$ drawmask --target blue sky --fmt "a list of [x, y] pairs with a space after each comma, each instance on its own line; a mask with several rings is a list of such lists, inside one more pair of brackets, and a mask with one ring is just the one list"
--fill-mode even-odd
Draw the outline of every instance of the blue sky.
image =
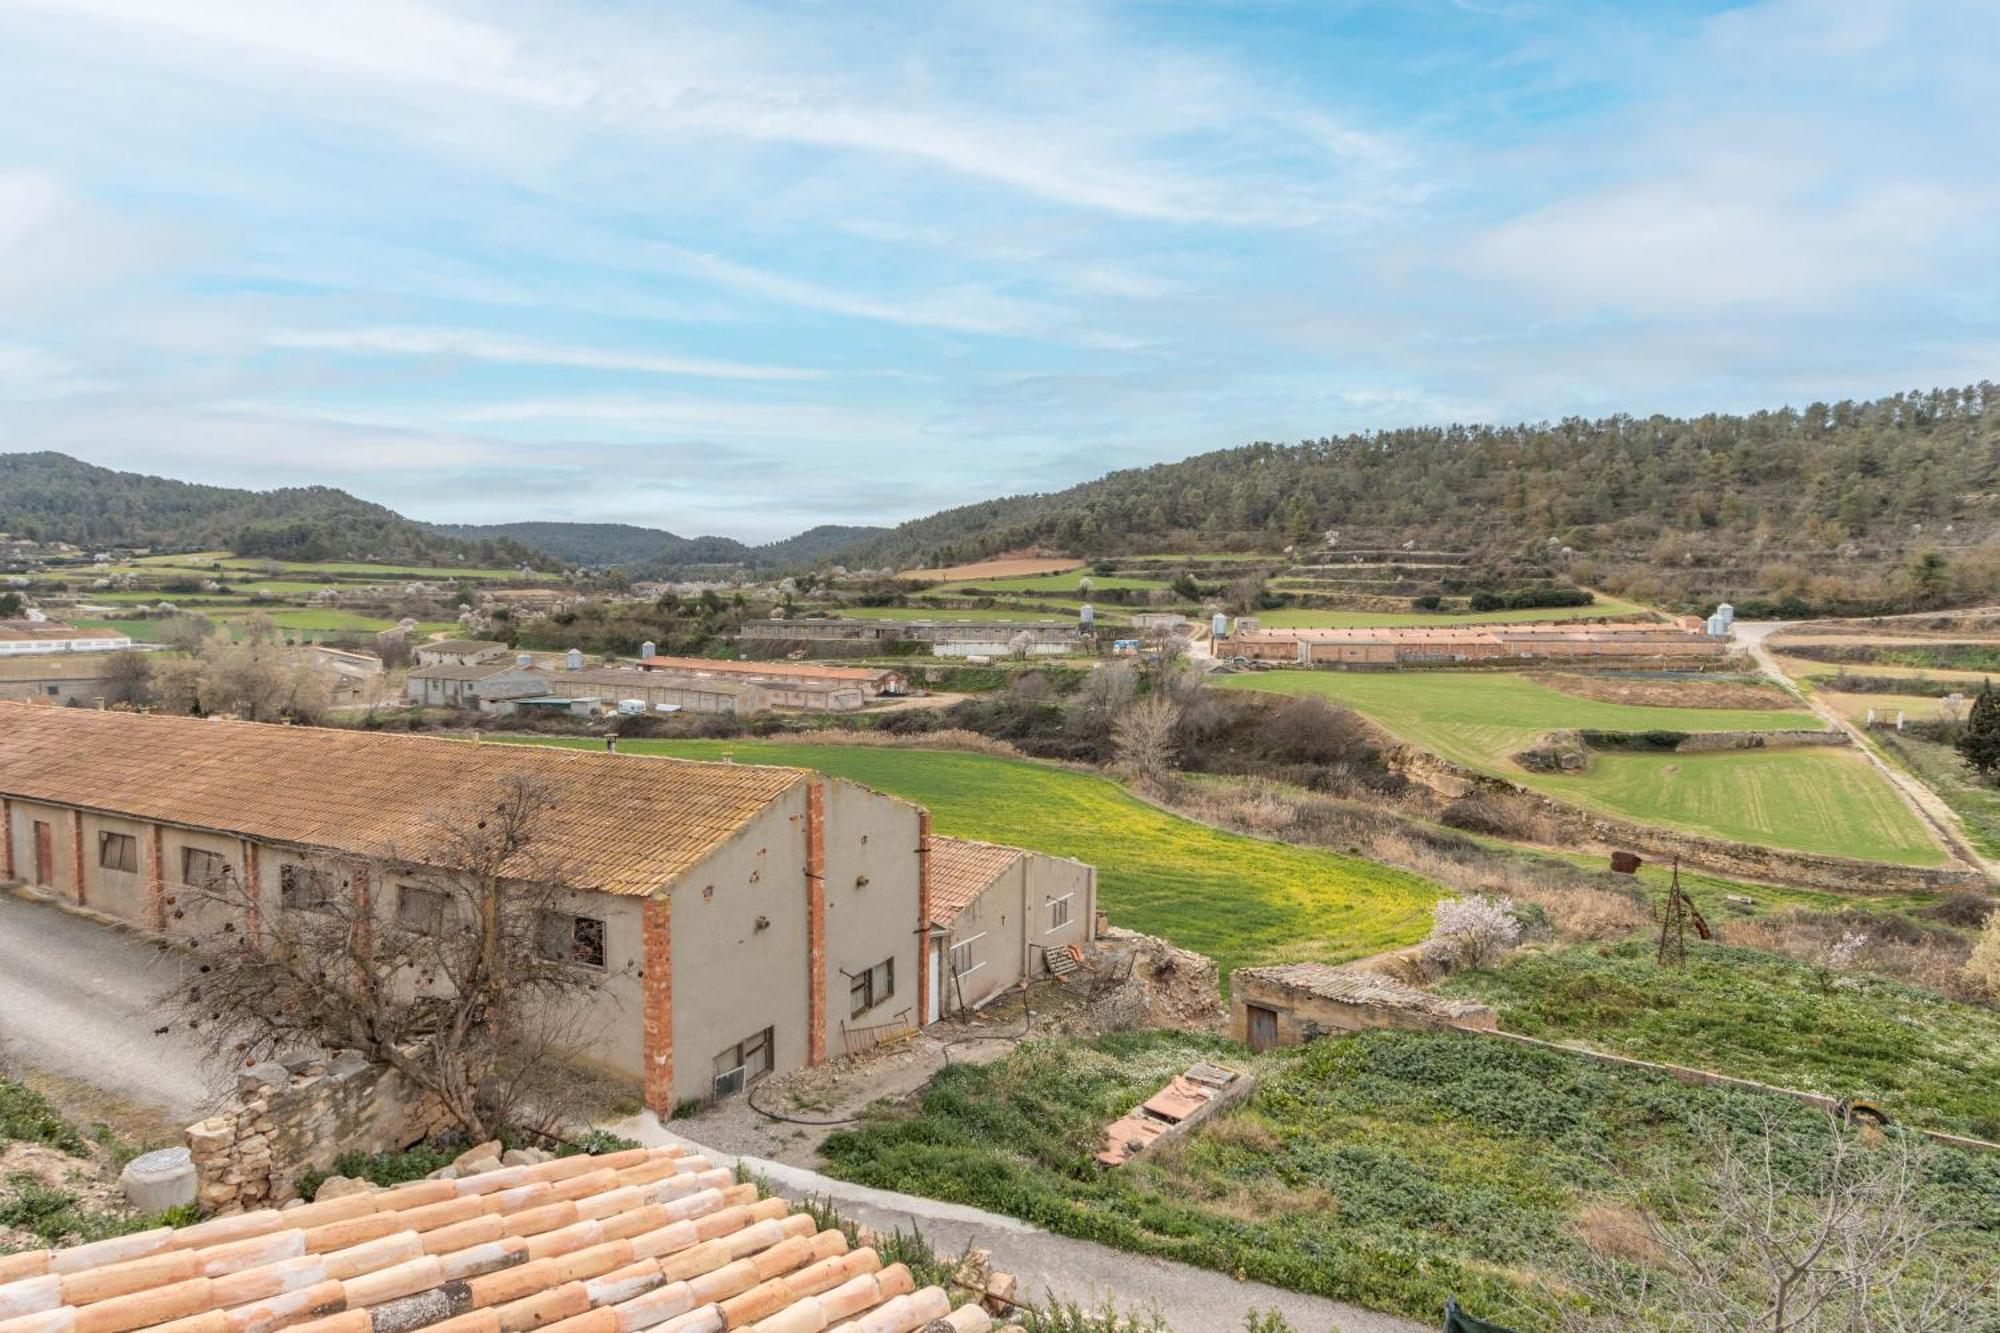
[[1794, 0], [1740, 5], [1503, 0], [909, 3], [448, 3], [444, 0], [0, 0], [0, 450], [56, 448], [103, 464], [233, 485], [334, 484], [429, 520], [602, 519], [768, 540], [820, 522], [883, 522], [1225, 446], [1407, 424], [1739, 409], [1977, 381], [2000, 372], [1999, 3]]

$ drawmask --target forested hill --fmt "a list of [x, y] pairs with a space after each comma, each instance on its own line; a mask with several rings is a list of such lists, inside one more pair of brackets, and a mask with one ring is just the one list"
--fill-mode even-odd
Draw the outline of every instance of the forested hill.
[[595, 567], [617, 566], [636, 576], [658, 575], [693, 566], [736, 565], [778, 569], [812, 565], [843, 549], [884, 534], [884, 528], [824, 525], [781, 541], [755, 546], [720, 536], [682, 537], [666, 530], [616, 523], [521, 522], [489, 525], [432, 525], [433, 531], [469, 540], [513, 540], [573, 565]]
[[1261, 443], [1115, 474], [1061, 492], [988, 501], [915, 520], [842, 554], [851, 565], [938, 565], [1037, 544], [1080, 555], [1131, 553], [1167, 547], [1272, 549], [1342, 531], [1347, 539], [1520, 551], [1565, 547], [1606, 567], [1652, 566], [1656, 573], [1730, 565], [1741, 579], [1745, 561], [1775, 566], [1758, 587], [1800, 576], [1879, 573], [1921, 546], [1964, 550], [2000, 530], [2000, 385], [1986, 384], [1735, 416], [1568, 419], [1553, 423], [1413, 428], [1280, 445]]
[[441, 535], [386, 508], [329, 487], [288, 488], [262, 492], [198, 484], [102, 468], [55, 452], [0, 454], [0, 531], [87, 546], [152, 546], [175, 550], [228, 549], [242, 555], [295, 560], [352, 560], [492, 566], [549, 565], [548, 558], [513, 541], [468, 541]]

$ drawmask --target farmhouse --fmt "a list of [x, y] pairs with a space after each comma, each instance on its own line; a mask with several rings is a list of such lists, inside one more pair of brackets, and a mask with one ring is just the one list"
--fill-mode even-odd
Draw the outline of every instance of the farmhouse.
[[931, 995], [927, 1011], [934, 1015], [979, 1007], [1025, 980], [1051, 975], [1050, 956], [1094, 938], [1097, 875], [1093, 867], [1076, 861], [1010, 847], [938, 835], [930, 839], [930, 903]]
[[1319, 963], [1294, 963], [1236, 969], [1229, 978], [1232, 1013], [1232, 1034], [1239, 1041], [1259, 1051], [1282, 1045], [1298, 1045], [1321, 1036], [1390, 1027], [1423, 1029], [1453, 1027], [1493, 1030], [1498, 1027], [1495, 1012], [1485, 1005], [1448, 999], [1371, 972]]
[[505, 660], [511, 651], [507, 645], [499, 642], [478, 640], [436, 640], [417, 644], [414, 648], [414, 659], [417, 666], [434, 666], [441, 665], [464, 666]]
[[406, 678], [405, 695], [411, 703], [434, 707], [476, 708], [500, 699], [548, 693], [548, 675], [537, 668], [520, 664], [486, 663], [455, 666], [440, 665], [411, 669]]
[[46, 621], [9, 620], [0, 622], [0, 656], [29, 655], [74, 652], [104, 652], [131, 648], [133, 642], [128, 635], [108, 630], [86, 630], [59, 623]]
[[114, 682], [110, 655], [44, 654], [0, 659], [0, 699], [63, 705], [74, 704], [87, 705], [107, 697]]
[[[928, 818], [915, 805], [799, 770], [325, 729], [4, 704], [0, 715], [0, 880], [22, 880], [133, 926], [182, 937], [311, 907], [325, 893], [355, 895], [388, 923], [433, 910], [444, 829], [479, 816], [514, 779], [537, 780], [551, 792], [535, 864], [563, 864], [562, 907], [549, 921], [550, 948], [606, 977], [589, 1002], [583, 1057], [641, 1087], [646, 1104], [662, 1114], [684, 1099], [731, 1093], [763, 1076], [861, 1049], [927, 1018]], [[254, 891], [258, 914], [229, 924], [190, 890], [226, 881]]]
[[1531, 662], [1587, 659], [1612, 660], [1681, 659], [1719, 656], [1727, 650], [1722, 642], [1679, 624], [1632, 622], [1582, 626], [1571, 624], [1500, 624], [1459, 626], [1331, 629], [1256, 629], [1230, 641], [1231, 652], [1249, 659], [1310, 665], [1391, 666], [1448, 662]]

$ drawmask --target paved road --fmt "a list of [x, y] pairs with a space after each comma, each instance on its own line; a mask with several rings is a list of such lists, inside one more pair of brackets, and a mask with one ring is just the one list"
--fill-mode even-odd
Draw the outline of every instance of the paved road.
[[1983, 872], [1989, 879], [2000, 880], [2000, 863], [1981, 855], [1965, 837], [1958, 814], [1926, 784], [1882, 756], [1861, 727], [1799, 685], [1789, 676], [1766, 643], [1773, 634], [1792, 626], [1793, 622], [1737, 622], [1734, 628], [1736, 640], [1744, 645], [1765, 675], [1798, 698], [1831, 727], [1847, 735], [1858, 752], [1874, 765], [1954, 858]]
[[168, 1022], [155, 998], [173, 979], [180, 957], [139, 936], [66, 911], [57, 906], [0, 889], [0, 1051], [8, 1060], [63, 1079], [84, 1082], [131, 1104], [187, 1124], [201, 1117], [226, 1082], [208, 1067], [199, 1046], [178, 1030], [156, 1036], [154, 1029]]
[[1175, 1333], [1237, 1333], [1249, 1312], [1277, 1308], [1299, 1333], [1424, 1333], [1432, 1327], [1338, 1302], [1232, 1278], [1210, 1270], [1139, 1255], [1043, 1231], [1018, 1220], [974, 1208], [854, 1185], [798, 1167], [712, 1150], [665, 1128], [648, 1112], [606, 1127], [651, 1146], [678, 1144], [697, 1148], [718, 1165], [741, 1165], [775, 1191], [791, 1199], [831, 1200], [842, 1216], [877, 1231], [918, 1229], [941, 1255], [959, 1254], [972, 1245], [992, 1251], [996, 1267], [1019, 1277], [1022, 1298], [1039, 1303], [1050, 1298], [1097, 1306], [1108, 1296], [1124, 1308], [1152, 1308], [1165, 1318]]

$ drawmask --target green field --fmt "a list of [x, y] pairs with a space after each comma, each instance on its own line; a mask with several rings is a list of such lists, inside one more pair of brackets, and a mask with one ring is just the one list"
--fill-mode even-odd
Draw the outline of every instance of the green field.
[[[910, 606], [836, 608], [842, 618], [886, 620], [915, 620], [983, 622], [1074, 623], [1077, 618], [1077, 607], [1072, 605], [1033, 610], [998, 608], [961, 608]], [[1117, 618], [1105, 610], [1099, 610], [1100, 618], [1110, 620]]]
[[971, 585], [949, 585], [956, 587], [972, 586], [984, 591], [1035, 593], [1081, 593], [1081, 581], [1088, 580], [1093, 590], [1160, 590], [1169, 586], [1165, 580], [1151, 578], [1095, 575], [1086, 569], [1051, 575], [979, 580]]
[[309, 577], [332, 577], [400, 579], [457, 579], [543, 581], [560, 577], [551, 573], [521, 571], [513, 569], [326, 561], [322, 562], [277, 561], [255, 557], [238, 557], [226, 552], [203, 552], [199, 553], [140, 557], [127, 562], [92, 568], [96, 574], [125, 574], [178, 577], [186, 576], [217, 577], [217, 569], [259, 571], [271, 569]]
[[1492, 773], [1573, 803], [1644, 822], [1773, 847], [1905, 864], [1942, 865], [1944, 853], [1892, 789], [1862, 757], [1843, 748], [1746, 751], [1711, 754], [1598, 753], [1586, 774], [1531, 773], [1510, 759], [1549, 731], [1570, 728], [1616, 731], [1700, 731], [1823, 730], [1817, 718], [1802, 710], [1692, 709], [1625, 705], [1570, 696], [1516, 673], [1283, 671], [1226, 677], [1225, 687], [1319, 696], [1362, 712], [1401, 738], [1471, 768]]
[[1258, 613], [1256, 618], [1261, 624], [1275, 628], [1351, 628], [1441, 626], [1469, 627], [1484, 624], [1553, 622], [1587, 618], [1643, 616], [1648, 610], [1636, 604], [1600, 595], [1591, 606], [1539, 608], [1482, 612], [1376, 612], [1283, 608]]
[[[1225, 972], [1239, 965], [1290, 960], [1344, 961], [1415, 941], [1428, 930], [1430, 907], [1445, 891], [1415, 875], [1333, 852], [1247, 838], [1173, 816], [1141, 801], [1107, 778], [1027, 761], [958, 752], [852, 746], [734, 742], [624, 741], [620, 750], [711, 760], [732, 752], [739, 760], [809, 767], [920, 803], [931, 810], [937, 832], [1014, 845], [1085, 861], [1099, 868], [1099, 904], [1117, 925], [1157, 935], [1214, 958]], [[595, 741], [551, 741], [595, 748]]]

